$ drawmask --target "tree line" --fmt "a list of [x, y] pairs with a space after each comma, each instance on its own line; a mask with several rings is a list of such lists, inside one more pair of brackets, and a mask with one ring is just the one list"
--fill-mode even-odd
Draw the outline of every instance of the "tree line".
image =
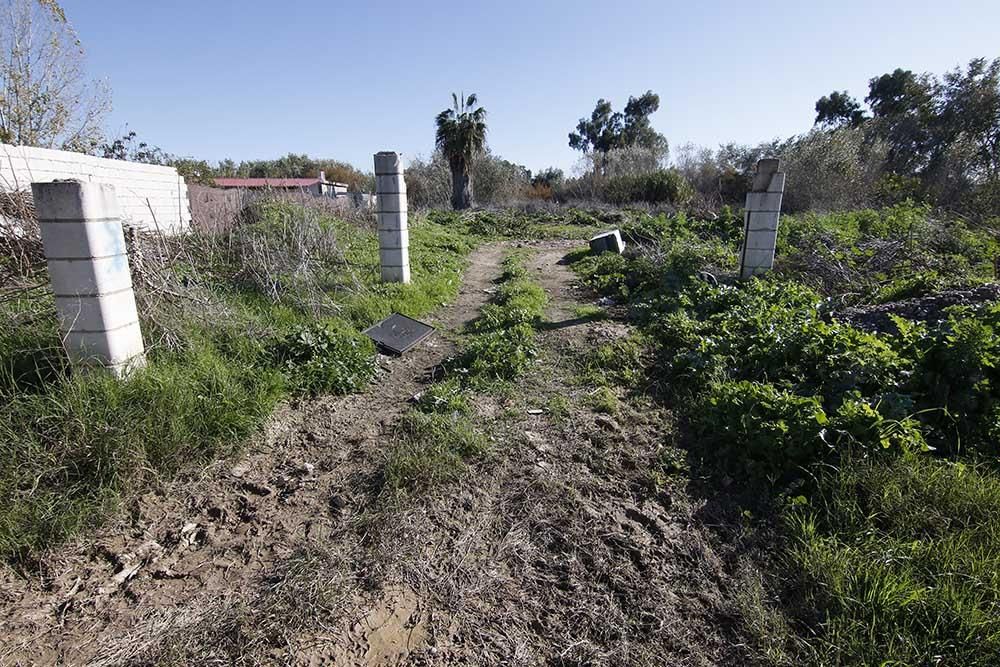
[[[940, 76], [900, 68], [871, 78], [866, 96], [860, 101], [845, 90], [834, 91], [816, 101], [814, 128], [802, 134], [753, 146], [731, 143], [712, 148], [683, 145], [671, 156], [668, 139], [653, 127], [651, 116], [660, 108], [660, 97], [651, 90], [629, 98], [619, 112], [603, 97], [568, 135], [568, 145], [583, 155], [571, 176], [552, 166], [535, 173], [494, 153], [487, 142], [487, 113], [476, 95], [453, 94], [451, 104], [434, 117], [434, 152], [429, 158], [412, 160], [406, 177], [413, 200], [419, 205], [448, 205], [457, 208], [522, 200], [600, 199], [617, 204], [634, 202], [711, 207], [740, 203], [757, 159], [766, 156], [782, 158], [789, 176], [786, 206], [791, 210], [814, 208], [832, 209], [889, 204], [908, 199], [940, 206], [981, 221], [1000, 214], [1000, 59], [979, 58]], [[111, 92], [103, 82], [86, 78], [81, 43], [56, 0], [0, 0], [6, 9], [0, 17], [0, 142], [77, 151], [118, 159], [175, 166], [188, 180], [210, 184], [217, 177], [317, 177], [321, 171], [332, 181], [347, 183], [351, 190], [372, 191], [373, 175], [342, 161], [292, 153], [275, 159], [211, 162], [169, 154], [130, 131], [116, 138], [103, 133]]]

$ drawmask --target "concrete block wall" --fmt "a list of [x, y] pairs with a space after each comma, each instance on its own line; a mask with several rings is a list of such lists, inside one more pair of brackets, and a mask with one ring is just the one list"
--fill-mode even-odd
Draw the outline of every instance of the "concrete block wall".
[[191, 219], [187, 187], [175, 168], [126, 162], [63, 151], [0, 144], [0, 188], [7, 190], [28, 190], [32, 183], [47, 182], [59, 179], [76, 179], [86, 182], [114, 185], [123, 222], [147, 230], [174, 233], [185, 231], [190, 227]]
[[375, 153], [376, 201], [377, 233], [379, 238], [381, 277], [384, 282], [395, 282], [410, 283], [410, 270], [408, 258], [408, 231], [406, 186], [403, 174], [401, 154], [388, 151]]
[[108, 184], [76, 182], [31, 183], [63, 341], [69, 359], [74, 365], [106, 367], [120, 377], [145, 364], [144, 350], [115, 188]]
[[773, 269], [773, 264], [785, 177], [784, 173], [778, 171], [779, 163], [778, 159], [763, 159], [758, 162], [751, 189], [746, 198], [745, 213], [745, 231], [740, 261], [740, 279], [746, 279]]

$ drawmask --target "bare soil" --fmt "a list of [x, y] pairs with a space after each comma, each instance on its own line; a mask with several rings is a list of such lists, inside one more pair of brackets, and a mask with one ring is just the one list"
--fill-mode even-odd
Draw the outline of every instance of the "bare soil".
[[[118, 521], [53, 552], [37, 577], [27, 580], [7, 571], [0, 576], [0, 665], [300, 664], [305, 665], [733, 665], [746, 661], [734, 623], [733, 584], [701, 518], [705, 502], [689, 496], [684, 476], [661, 479], [653, 474], [658, 457], [674, 440], [671, 415], [641, 398], [622, 394], [622, 410], [616, 415], [596, 414], [586, 405], [594, 389], [577, 380], [577, 362], [587, 349], [630, 332], [623, 322], [576, 319], [574, 307], [592, 301], [562, 261], [575, 242], [523, 243], [534, 251], [528, 265], [551, 297], [540, 335], [542, 353], [533, 370], [508, 392], [476, 397], [477, 423], [491, 438], [490, 454], [472, 463], [460, 482], [390, 503], [377, 495], [378, 476], [398, 420], [441, 362], [456, 351], [462, 329], [485, 303], [507, 246], [494, 243], [474, 252], [457, 302], [441, 308], [433, 320], [441, 332], [401, 358], [380, 357], [383, 376], [364, 394], [304, 401], [282, 407], [241, 459], [219, 463], [153, 490], [124, 511]], [[549, 408], [558, 396], [568, 408], [564, 415]]]

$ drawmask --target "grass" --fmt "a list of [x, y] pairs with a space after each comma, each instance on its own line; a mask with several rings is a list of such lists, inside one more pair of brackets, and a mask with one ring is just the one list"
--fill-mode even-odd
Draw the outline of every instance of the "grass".
[[[834, 665], [984, 665], [1000, 663], [1000, 476], [996, 463], [1000, 340], [1000, 307], [953, 308], [942, 321], [923, 323], [894, 319], [894, 332], [868, 333], [830, 317], [837, 307], [917, 297], [942, 287], [977, 284], [990, 276], [997, 243], [988, 230], [967, 229], [961, 222], [933, 218], [926, 209], [905, 205], [890, 209], [782, 218], [776, 272], [764, 280], [731, 283], [736, 236], [713, 221], [697, 221], [681, 216], [635, 221], [622, 229], [631, 246], [629, 255], [575, 256], [574, 268], [588, 285], [626, 304], [649, 350], [603, 346], [582, 359], [580, 373], [585, 382], [606, 387], [645, 378], [656, 381], [631, 385], [665, 401], [680, 418], [698, 475], [739, 482], [729, 492], [756, 500], [752, 509], [737, 501], [731, 509], [749, 549], [768, 556], [739, 568], [747, 574], [737, 601], [745, 633], [762, 663]], [[701, 279], [704, 271], [720, 279], [720, 286]]]
[[1000, 477], [992, 466], [949, 462], [918, 455], [908, 455], [890, 462], [852, 460], [822, 476], [819, 495], [807, 506], [800, 506], [789, 518], [794, 541], [787, 558], [802, 577], [800, 606], [816, 617], [821, 633], [809, 647], [812, 660], [820, 664], [909, 665], [915, 664], [1000, 665]]
[[595, 321], [607, 319], [608, 315], [607, 311], [599, 306], [587, 304], [585, 305], [576, 306], [573, 310], [574, 316], [577, 318], [590, 321]]
[[448, 364], [450, 377], [433, 385], [422, 393], [413, 409], [406, 413], [397, 428], [383, 468], [381, 491], [384, 497], [395, 498], [459, 478], [467, 460], [486, 453], [487, 439], [471, 420], [470, 393], [477, 390], [503, 391], [510, 382], [527, 370], [536, 354], [535, 327], [542, 315], [546, 301], [545, 291], [532, 280], [524, 267], [522, 254], [511, 254], [505, 258], [494, 299], [481, 309], [480, 317], [469, 327], [461, 354]]
[[569, 399], [562, 395], [553, 395], [546, 402], [545, 407], [552, 420], [559, 424], [563, 424], [567, 422], [571, 412], [572, 404]]
[[410, 410], [402, 418], [393, 435], [393, 443], [384, 466], [383, 492], [387, 492], [396, 497], [404, 493], [426, 489], [458, 478], [465, 467], [465, 460], [486, 453], [487, 439], [473, 424], [469, 417], [458, 412], [436, 412], [426, 413], [419, 410]]
[[586, 400], [587, 405], [595, 412], [606, 414], [614, 416], [619, 413], [621, 406], [620, 400], [614, 392], [607, 387], [602, 386], [587, 395]]
[[632, 333], [627, 336], [599, 346], [589, 351], [579, 359], [577, 373], [580, 381], [590, 386], [605, 387], [615, 385], [632, 389], [639, 387], [644, 381], [648, 364], [646, 357], [648, 344], [641, 334]]
[[377, 241], [372, 230], [295, 204], [265, 204], [259, 222], [237, 228], [224, 237], [185, 237], [178, 240], [176, 260], [160, 268], [159, 278], [183, 295], [181, 308], [153, 300], [138, 288], [150, 364], [121, 383], [99, 372], [73, 373], [63, 362], [50, 294], [26, 295], [4, 303], [0, 316], [11, 323], [0, 335], [0, 557], [18, 567], [31, 568], [44, 549], [98, 524], [128, 498], [159, 477], [169, 477], [195, 464], [234, 454], [283, 398], [296, 394], [354, 392], [365, 386], [372, 376], [374, 348], [358, 331], [394, 310], [418, 317], [457, 295], [465, 257], [477, 239], [418, 217], [411, 223], [411, 285], [386, 285], [379, 283]]
[[455, 370], [463, 376], [467, 384], [481, 389], [500, 386], [525, 372], [537, 354], [536, 327], [542, 317], [547, 300], [545, 292], [529, 275], [523, 264], [523, 256], [514, 253], [504, 259], [495, 298], [483, 308], [480, 316], [472, 325], [462, 353], [453, 363]]

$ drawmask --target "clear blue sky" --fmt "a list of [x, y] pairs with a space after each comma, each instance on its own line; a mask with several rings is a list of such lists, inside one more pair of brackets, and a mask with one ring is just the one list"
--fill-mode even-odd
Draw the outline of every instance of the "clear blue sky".
[[629, 95], [653, 89], [662, 99], [652, 123], [676, 146], [688, 142], [711, 146], [730, 141], [752, 143], [805, 131], [812, 123], [815, 99], [835, 89], [846, 89], [863, 99], [869, 78], [898, 67], [940, 73], [978, 56], [1000, 57], [1000, 0], [842, 0], [835, 2], [749, 0], [728, 2], [494, 0], [389, 2], [174, 0], [63, 0], [63, 5], [86, 49], [90, 74], [109, 80], [115, 96], [111, 130], [129, 128], [170, 153], [213, 160], [268, 158], [292, 152], [342, 159], [370, 171], [373, 152], [385, 149], [427, 155], [433, 148], [433, 117], [450, 102], [450, 91], [477, 92], [489, 113], [489, 143], [496, 153], [535, 170], [548, 166], [571, 167], [579, 156], [567, 146], [567, 135], [602, 96], [621, 109]]

